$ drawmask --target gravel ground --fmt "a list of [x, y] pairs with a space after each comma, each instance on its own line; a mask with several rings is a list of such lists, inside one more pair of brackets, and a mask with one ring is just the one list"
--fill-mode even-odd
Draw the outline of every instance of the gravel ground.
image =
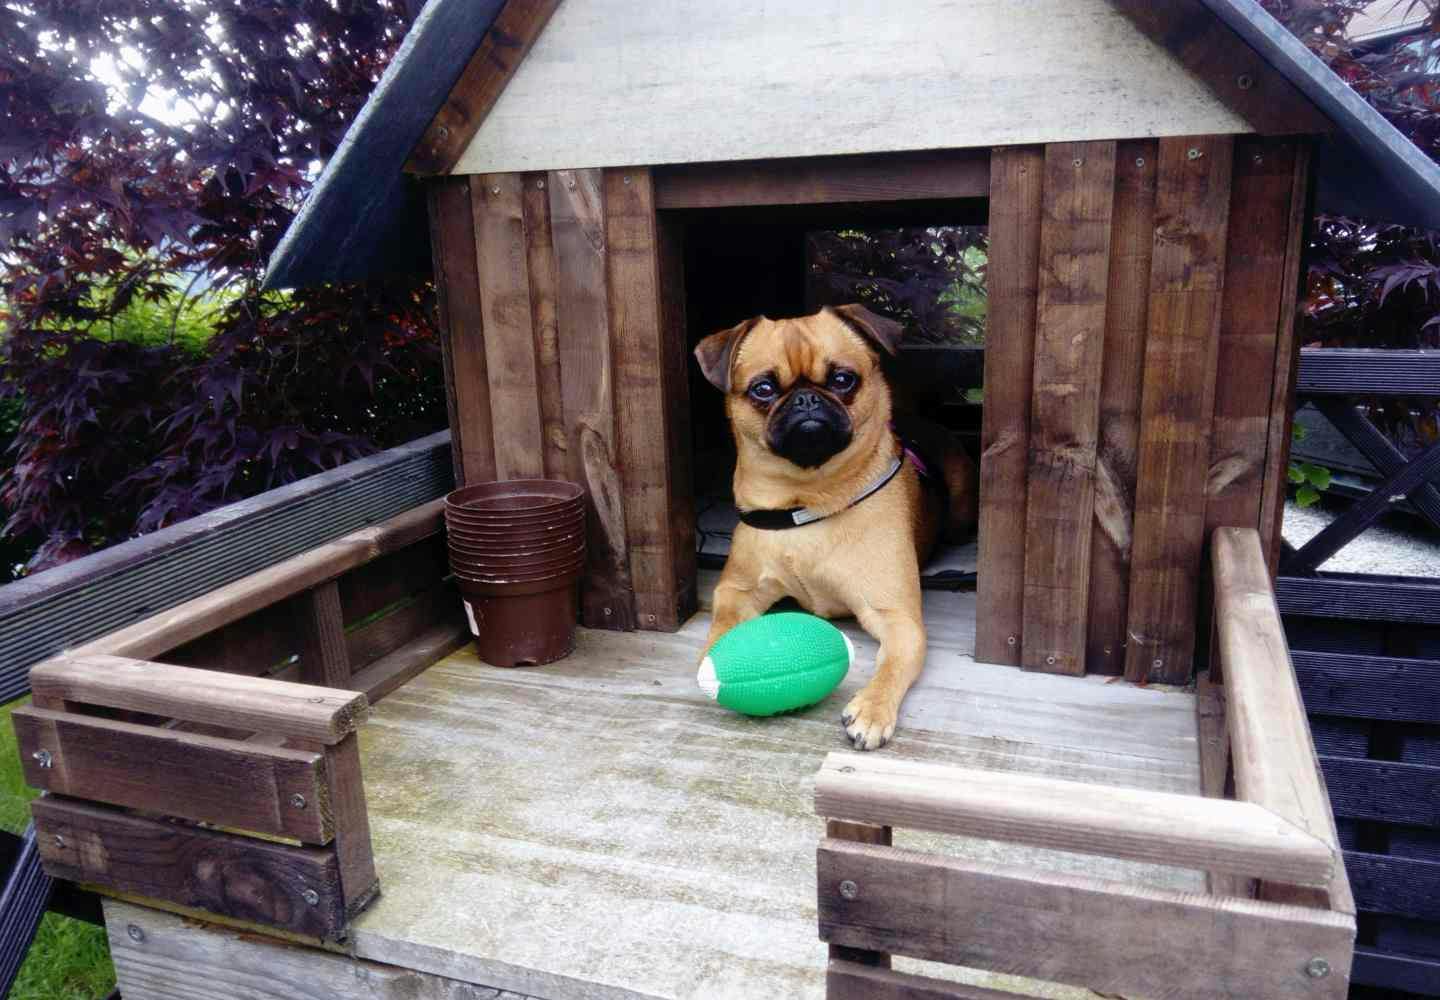
[[[1331, 571], [1427, 577], [1440, 577], [1440, 544], [1434, 537], [1419, 530], [1402, 530], [1381, 523], [1368, 529], [1321, 566], [1322, 570]], [[1283, 536], [1292, 545], [1298, 547], [1318, 533], [1340, 515], [1317, 507], [1302, 509], [1292, 502], [1286, 505], [1282, 529]]]

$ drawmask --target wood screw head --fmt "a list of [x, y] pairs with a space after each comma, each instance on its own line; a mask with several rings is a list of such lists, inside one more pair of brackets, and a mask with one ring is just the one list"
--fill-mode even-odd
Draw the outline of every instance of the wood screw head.
[[1203, 152], [1197, 147], [1191, 147], [1187, 152], [1187, 158], [1190, 160], [1197, 160], [1203, 156]]
[[448, 139], [450, 132], [448, 127], [442, 126], [437, 130], [437, 137], [442, 140]]
[[132, 941], [141, 942], [145, 939], [145, 934], [142, 928], [134, 924], [127, 925], [127, 935]]
[[1048, 655], [1045, 661], [1047, 665], [1054, 665], [1056, 662], [1056, 657], [1053, 655]]
[[848, 880], [840, 881], [839, 888], [840, 895], [847, 900], [853, 900], [857, 898], [859, 893], [858, 886], [854, 881]]
[[500, 195], [500, 187], [497, 185], [491, 187], [491, 193], [494, 195]]
[[1263, 154], [1255, 153], [1252, 158], [1252, 163], [1256, 165], [1261, 165], [1264, 161]]
[[604, 607], [603, 612], [604, 616], [609, 617], [613, 614], [611, 607]]
[[1138, 168], [1143, 168], [1146, 162], [1144, 157], [1137, 157], [1135, 161], [1135, 166]]
[[653, 614], [649, 614], [645, 617], [647, 618], [647, 623], [654, 625], [657, 621], [657, 616]]
[[622, 183], [628, 186], [631, 182], [631, 179], [629, 175], [623, 175], [622, 178]]
[[299, 793], [295, 793], [290, 798], [290, 803], [294, 808], [301, 809], [305, 808], [306, 804], [305, 796]]
[[572, 189], [575, 188], [576, 184], [575, 180], [572, 178], [567, 179], [567, 187]]
[[1163, 666], [1163, 659], [1157, 658], [1152, 661], [1152, 668], [1158, 670]]
[[1014, 634], [1007, 637], [1007, 645], [1011, 646], [1015, 646], [1017, 643], [1017, 638]]
[[1308, 961], [1305, 967], [1306, 976], [1317, 979], [1323, 978], [1329, 975], [1330, 971], [1330, 965], [1324, 958], [1316, 957]]
[[839, 768], [840, 773], [854, 773], [854, 767], [847, 765]]
[[1072, 165], [1077, 168], [1083, 165], [1083, 158], [1077, 157], [1072, 160]]
[[317, 891], [313, 889], [305, 889], [302, 893], [302, 897], [307, 904], [313, 906], [318, 905], [319, 901], [319, 895]]
[[42, 748], [35, 751], [32, 755], [33, 759], [37, 761], [41, 769], [50, 769], [53, 765], [53, 758], [51, 752], [46, 749]]
[[1113, 651], [1113, 647], [1109, 645], [1103, 646], [1103, 651], [1105, 655], [1111, 655]]
[[543, 190], [545, 186], [545, 182], [542, 178], [536, 181], [536, 188]]
[[61, 835], [55, 835], [53, 839], [54, 845], [56, 848], [63, 849], [66, 845], [65, 838]]
[[1251, 75], [1242, 73], [1236, 77], [1236, 84], [1239, 89], [1244, 90], [1250, 90], [1254, 85], [1254, 80]]
[[317, 696], [309, 699], [310, 702], [316, 704], [322, 704], [325, 702], [325, 698], [322, 696]]

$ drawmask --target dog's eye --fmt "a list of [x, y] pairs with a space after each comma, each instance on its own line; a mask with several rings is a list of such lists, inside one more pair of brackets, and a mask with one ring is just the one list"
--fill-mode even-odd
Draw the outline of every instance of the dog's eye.
[[756, 400], [762, 402], [768, 402], [774, 399], [777, 393], [777, 386], [770, 379], [761, 379], [750, 386], [749, 393]]
[[830, 375], [828, 381], [830, 388], [839, 392], [847, 392], [853, 389], [857, 383], [857, 376], [852, 372], [845, 370], [837, 370]]

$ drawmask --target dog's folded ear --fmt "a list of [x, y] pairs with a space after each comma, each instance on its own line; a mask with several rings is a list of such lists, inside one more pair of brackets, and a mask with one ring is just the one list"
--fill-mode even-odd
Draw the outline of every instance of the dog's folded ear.
[[853, 329], [886, 353], [896, 355], [904, 330], [902, 324], [889, 318], [881, 316], [858, 304], [850, 304], [827, 308]]
[[726, 393], [730, 392], [731, 368], [735, 352], [744, 338], [764, 317], [752, 317], [732, 327], [710, 335], [699, 342], [694, 353], [703, 374], [710, 383]]

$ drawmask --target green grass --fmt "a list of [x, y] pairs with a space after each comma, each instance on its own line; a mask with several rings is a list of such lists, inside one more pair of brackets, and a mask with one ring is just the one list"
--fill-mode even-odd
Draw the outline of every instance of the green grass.
[[[9, 1000], [97, 1000], [107, 995], [115, 986], [115, 977], [103, 928], [52, 913], [46, 915], [17, 980], [9, 995]], [[23, 830], [29, 819], [28, 803], [36, 794], [23, 780], [10, 713], [18, 703], [0, 707], [0, 828], [17, 834]]]

